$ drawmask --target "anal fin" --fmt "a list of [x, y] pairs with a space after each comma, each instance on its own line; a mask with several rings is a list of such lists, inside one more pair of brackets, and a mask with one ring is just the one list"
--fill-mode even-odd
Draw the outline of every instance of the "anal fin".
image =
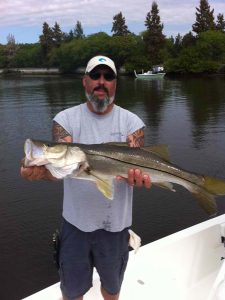
[[165, 189], [175, 192], [177, 191], [175, 190], [172, 183], [168, 182], [158, 182], [153, 184], [155, 185]]

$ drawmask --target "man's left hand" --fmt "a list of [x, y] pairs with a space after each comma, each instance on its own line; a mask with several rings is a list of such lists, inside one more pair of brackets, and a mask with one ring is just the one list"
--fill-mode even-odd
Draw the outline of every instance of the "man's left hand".
[[[127, 180], [128, 184], [132, 186], [143, 187], [150, 188], [152, 184], [149, 175], [145, 174], [142, 174], [142, 171], [139, 169], [132, 169], [132, 168], [128, 170], [128, 176]], [[118, 176], [117, 175], [117, 179], [124, 179], [124, 177]]]

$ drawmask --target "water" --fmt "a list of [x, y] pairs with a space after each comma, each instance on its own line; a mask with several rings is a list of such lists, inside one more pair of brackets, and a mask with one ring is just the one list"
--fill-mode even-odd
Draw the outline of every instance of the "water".
[[[25, 139], [29, 137], [51, 139], [51, 121], [55, 114], [65, 108], [78, 104], [85, 99], [80, 77], [64, 77], [30, 76], [28, 77], [10, 77], [0, 78], [0, 124], [1, 128], [0, 143], [0, 262], [1, 269], [0, 276], [0, 300], [17, 300], [29, 295], [58, 281], [58, 275], [52, 259], [52, 249], [51, 240], [53, 231], [59, 227], [61, 215], [62, 201], [62, 183], [48, 182], [27, 182], [20, 178], [19, 169], [20, 161], [23, 156], [23, 144]], [[225, 178], [225, 105], [224, 78], [184, 79], [177, 80], [167, 79], [160, 81], [142, 81], [131, 78], [121, 77], [118, 83], [117, 98], [118, 104], [138, 114], [144, 121], [146, 125], [146, 144], [164, 143], [169, 145], [171, 160], [180, 166], [189, 170]], [[134, 189], [133, 230], [140, 234], [144, 244], [164, 236], [208, 219], [206, 215], [187, 191], [178, 186], [176, 194], [153, 186], [149, 192], [143, 189]], [[220, 214], [225, 213], [225, 196], [217, 199]]]

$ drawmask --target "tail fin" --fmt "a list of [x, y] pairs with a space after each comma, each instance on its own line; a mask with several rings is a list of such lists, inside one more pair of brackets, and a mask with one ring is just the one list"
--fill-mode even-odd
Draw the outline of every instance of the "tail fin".
[[193, 195], [197, 200], [199, 204], [209, 215], [213, 215], [217, 213], [217, 207], [216, 202], [214, 196], [225, 195], [225, 180], [213, 177], [207, 176], [203, 176], [203, 184], [196, 189], [195, 187], [195, 191], [191, 191]]
[[214, 197], [215, 196], [201, 188], [200, 187], [197, 191], [193, 192], [192, 193], [192, 194], [196, 199], [199, 205], [205, 210], [208, 215], [212, 216], [216, 214], [217, 212], [217, 205]]

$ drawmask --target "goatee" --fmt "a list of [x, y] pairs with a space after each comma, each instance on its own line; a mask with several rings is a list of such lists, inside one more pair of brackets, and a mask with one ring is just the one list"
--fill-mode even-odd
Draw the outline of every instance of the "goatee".
[[85, 91], [86, 97], [89, 100], [92, 105], [94, 111], [100, 113], [102, 113], [106, 111], [108, 107], [108, 105], [112, 103], [114, 100], [114, 96], [110, 97], [107, 95], [106, 94], [105, 98], [100, 100], [99, 98], [92, 93], [93, 94], [89, 94], [86, 92]]

